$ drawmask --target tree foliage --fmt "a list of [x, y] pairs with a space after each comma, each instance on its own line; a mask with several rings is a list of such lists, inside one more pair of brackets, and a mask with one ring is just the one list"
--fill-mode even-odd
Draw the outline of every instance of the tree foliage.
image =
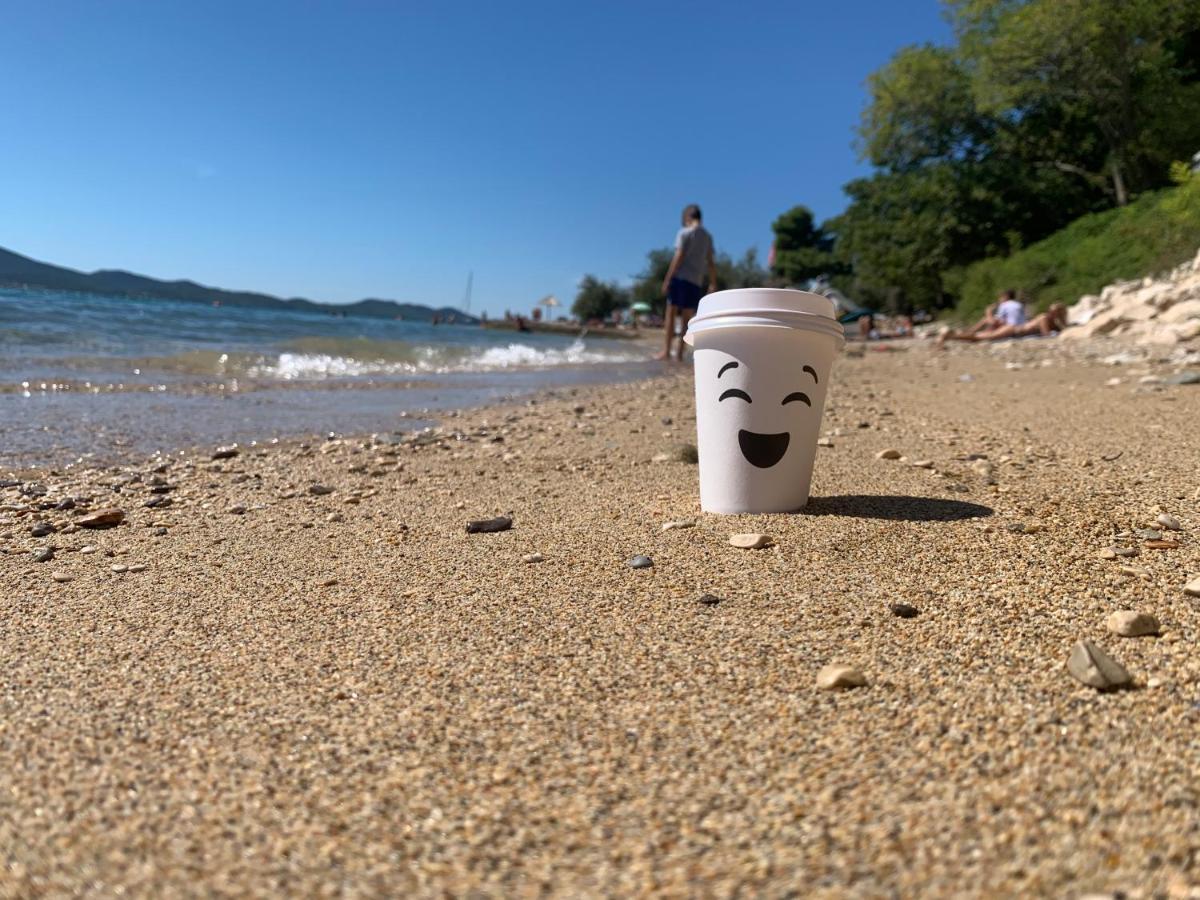
[[630, 293], [613, 281], [603, 281], [588, 273], [581, 279], [575, 300], [572, 305], [572, 313], [583, 322], [595, 319], [604, 320], [609, 318], [615, 310], [628, 306], [630, 301]]
[[1046, 237], [1080, 216], [1110, 208], [1167, 183], [1170, 163], [1200, 150], [1200, 4], [1192, 0], [944, 0], [957, 39], [953, 46], [906, 46], [868, 79], [868, 101], [858, 129], [859, 153], [875, 167], [875, 173], [845, 186], [850, 202], [844, 214], [824, 226], [836, 236], [835, 256], [852, 270], [852, 289], [866, 302], [895, 308], [938, 307], [954, 301], [964, 266], [987, 256], [1005, 255]]
[[[664, 312], [666, 300], [662, 292], [662, 286], [674, 254], [673, 248], [658, 248], [648, 252], [645, 269], [635, 276], [631, 294], [633, 302], [646, 302], [656, 313]], [[716, 252], [714, 260], [717, 271], [717, 290], [763, 286], [769, 282], [769, 274], [758, 261], [757, 252], [754, 248], [749, 248], [738, 261], [723, 252]]]
[[775, 238], [774, 244], [775, 254], [771, 273], [779, 282], [789, 285], [802, 285], [815, 277], [840, 274], [844, 268], [833, 253], [834, 241], [833, 235], [823, 226], [816, 226], [811, 210], [802, 205], [798, 205], [779, 216], [772, 225]]

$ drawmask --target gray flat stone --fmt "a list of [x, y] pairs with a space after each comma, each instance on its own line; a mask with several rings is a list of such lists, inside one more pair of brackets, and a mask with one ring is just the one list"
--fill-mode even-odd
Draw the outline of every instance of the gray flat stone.
[[1084, 639], [1074, 645], [1067, 662], [1068, 671], [1077, 681], [1101, 691], [1116, 690], [1129, 685], [1132, 680], [1130, 674], [1094, 642]]

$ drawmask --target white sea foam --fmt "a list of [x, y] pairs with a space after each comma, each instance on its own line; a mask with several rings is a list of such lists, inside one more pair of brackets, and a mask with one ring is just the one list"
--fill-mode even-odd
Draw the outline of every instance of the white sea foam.
[[533, 369], [569, 365], [611, 364], [644, 360], [646, 356], [624, 349], [597, 349], [587, 346], [581, 338], [565, 348], [540, 348], [516, 342], [484, 349], [448, 345], [415, 347], [409, 360], [363, 359], [329, 354], [284, 352], [274, 362], [264, 361], [250, 367], [248, 374], [253, 377], [298, 380], [362, 377], [374, 375], [391, 376], [477, 372], [528, 368]]

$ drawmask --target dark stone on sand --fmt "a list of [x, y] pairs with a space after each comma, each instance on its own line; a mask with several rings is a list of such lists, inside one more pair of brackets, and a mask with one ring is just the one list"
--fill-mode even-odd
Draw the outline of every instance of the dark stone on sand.
[[163, 496], [157, 496], [145, 501], [143, 505], [146, 508], [163, 508], [173, 504], [172, 498]]
[[216, 460], [229, 459], [238, 456], [240, 452], [236, 445], [218, 447], [213, 453], [211, 459]]
[[0, 479], [0, 489], [15, 487], [18, 487], [23, 483], [19, 480], [13, 479]]
[[714, 606], [723, 602], [723, 598], [708, 593], [701, 595], [698, 599], [699, 603], [706, 606]]
[[47, 562], [53, 560], [55, 555], [55, 548], [51, 545], [33, 552], [32, 559], [35, 562]]
[[652, 559], [644, 555], [636, 555], [626, 561], [629, 568], [638, 569], [653, 567], [653, 563]]
[[150, 493], [155, 494], [165, 494], [175, 489], [174, 486], [167, 484], [158, 484], [160, 485], [155, 485], [150, 488]]
[[662, 426], [669, 426], [673, 424], [673, 418], [669, 416], [665, 416], [660, 419]]
[[56, 509], [65, 511], [74, 509], [76, 505], [75, 499], [68, 497], [58, 502], [55, 506]]
[[30, 534], [34, 537], [42, 537], [52, 533], [56, 530], [55, 526], [48, 522], [38, 522], [30, 527]]
[[892, 603], [888, 605], [890, 610], [895, 616], [907, 619], [914, 618], [919, 614], [919, 610], [915, 607], [909, 604], [903, 603]]
[[686, 443], [677, 447], [674, 454], [676, 459], [681, 462], [691, 464], [698, 464], [698, 449], [694, 444]]
[[114, 527], [120, 524], [124, 519], [124, 511], [118, 508], [104, 508], [91, 513], [79, 519], [76, 524], [85, 528], [100, 529]]
[[466, 523], [466, 531], [469, 534], [480, 533], [491, 533], [507, 531], [512, 527], [512, 519], [505, 516], [499, 516], [489, 519], [471, 520]]
[[320, 496], [327, 495], [334, 492], [334, 488], [321, 484], [314, 484], [309, 486], [308, 491], [309, 495]]
[[168, 529], [164, 527], [159, 527], [155, 529], [154, 534], [157, 536], [166, 536], [168, 533]]

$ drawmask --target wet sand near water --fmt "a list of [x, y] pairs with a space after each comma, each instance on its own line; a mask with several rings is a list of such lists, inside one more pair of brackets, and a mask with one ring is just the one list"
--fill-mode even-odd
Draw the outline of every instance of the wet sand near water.
[[[1, 897], [121, 891], [131, 896], [240, 895], [736, 896], [1073, 896], [1099, 890], [1186, 897], [1200, 885], [1200, 655], [1200, 601], [1183, 590], [1200, 572], [1199, 386], [1144, 383], [1124, 369], [1064, 360], [1052, 342], [992, 354], [961, 347], [936, 356], [923, 347], [845, 357], [836, 364], [809, 510], [797, 515], [715, 517], [699, 514], [695, 469], [678, 448], [695, 437], [688, 371], [627, 385], [586, 388], [446, 419], [439, 432], [376, 444], [360, 438], [258, 447], [215, 461], [209, 453], [136, 460], [117, 470], [74, 470], [0, 488], [1, 745], [10, 764], [0, 771]], [[1134, 689], [1102, 694], [1068, 676], [1064, 663], [1078, 638], [1092, 638], [1132, 673]], [[1124, 639], [1106, 631], [1105, 617], [1121, 608], [1153, 613], [1162, 635]], [[818, 690], [817, 671], [834, 662], [858, 668], [865, 687]], [[78, 525], [101, 506], [125, 510], [122, 525], [95, 531]], [[511, 515], [509, 531], [467, 534], [466, 520]], [[768, 534], [764, 550], [730, 547], [731, 534]], [[888, 608], [900, 602], [918, 610], [904, 619]], [[1137, 555], [1104, 558], [1113, 545]]]

